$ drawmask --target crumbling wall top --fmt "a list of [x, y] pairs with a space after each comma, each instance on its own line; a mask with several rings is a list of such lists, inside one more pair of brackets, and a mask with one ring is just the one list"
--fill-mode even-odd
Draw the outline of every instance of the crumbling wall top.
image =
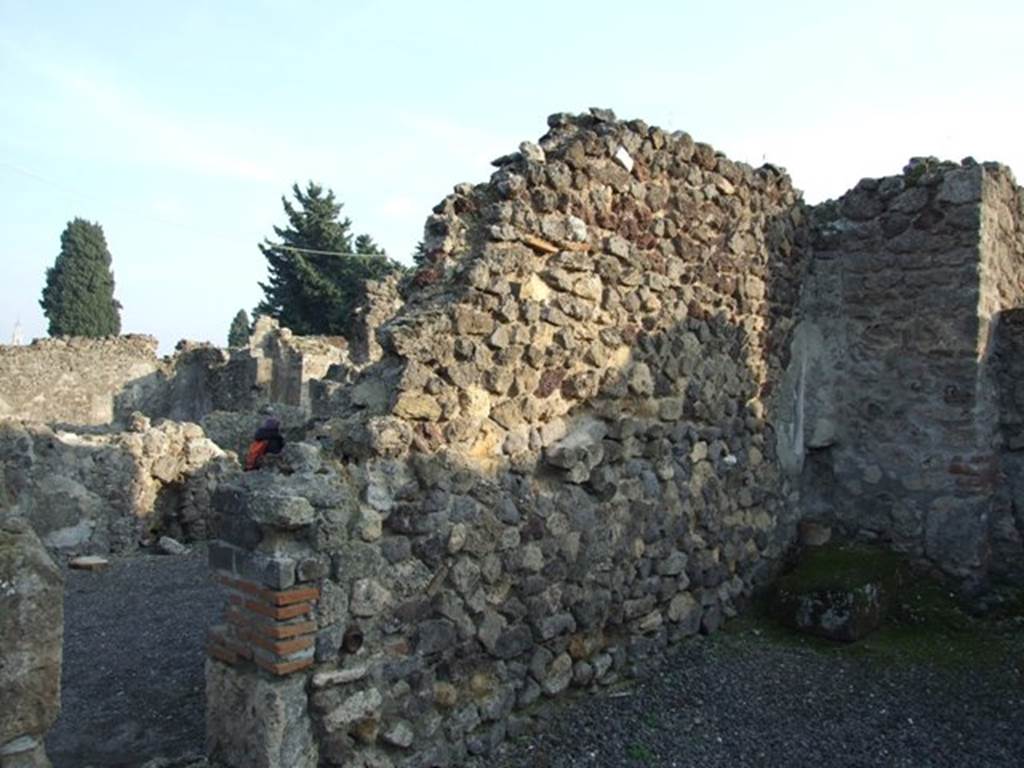
[[[637, 121], [621, 122], [604, 109], [583, 116], [553, 115], [548, 133], [536, 144], [524, 141], [518, 152], [494, 161], [498, 168], [486, 185], [460, 185], [436, 207], [425, 228], [426, 262], [410, 279], [406, 306], [380, 330], [384, 357], [359, 377], [339, 412], [358, 421], [389, 416], [406, 424], [395, 431], [416, 450], [431, 451], [447, 445], [483, 460], [537, 452], [562, 426], [540, 431], [584, 407], [613, 416], [619, 407], [633, 414], [657, 407], [657, 403], [624, 402], [621, 395], [666, 397], [683, 395], [659, 371], [661, 350], [692, 338], [695, 350], [715, 336], [724, 344], [720, 358], [748, 368], [735, 377], [751, 384], [744, 397], [757, 401], [771, 392], [770, 369], [779, 370], [789, 327], [785, 319], [795, 305], [803, 262], [799, 246], [804, 219], [803, 207], [787, 176], [770, 164], [757, 169], [730, 160], [684, 133], [670, 134]], [[703, 415], [710, 423], [727, 417], [720, 410]], [[746, 338], [743, 354], [724, 350]], [[635, 392], [626, 382], [636, 378]]]

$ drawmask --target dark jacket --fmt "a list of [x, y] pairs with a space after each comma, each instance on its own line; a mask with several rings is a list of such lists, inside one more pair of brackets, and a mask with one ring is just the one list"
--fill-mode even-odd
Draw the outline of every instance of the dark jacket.
[[262, 426], [256, 430], [254, 437], [255, 442], [263, 441], [267, 442], [266, 452], [273, 454], [280, 453], [283, 449], [285, 442], [278, 427], [272, 427]]

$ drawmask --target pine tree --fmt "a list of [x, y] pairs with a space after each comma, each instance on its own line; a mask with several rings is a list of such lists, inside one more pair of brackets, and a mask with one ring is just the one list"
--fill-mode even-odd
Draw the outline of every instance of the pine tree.
[[282, 196], [282, 203], [289, 222], [287, 227], [273, 227], [280, 242], [264, 241], [260, 248], [268, 263], [268, 282], [259, 284], [266, 295], [256, 309], [257, 313], [270, 315], [297, 334], [329, 334], [344, 335], [349, 325], [349, 317], [363, 282], [368, 279], [378, 279], [402, 267], [389, 259], [369, 235], [360, 235], [353, 244], [350, 219], [341, 217], [342, 204], [337, 202], [333, 192], [310, 182], [304, 192], [297, 184], [292, 187], [295, 204]]
[[425, 246], [425, 242], [421, 240], [417, 244], [412, 255], [413, 262], [414, 266], [418, 268], [425, 265], [429, 255]]
[[114, 298], [114, 278], [111, 268], [112, 261], [101, 226], [76, 217], [68, 224], [61, 236], [61, 250], [52, 268], [48, 268], [40, 305], [49, 321], [48, 333], [52, 336], [78, 336], [99, 337], [118, 334], [121, 328], [120, 315], [121, 304]]
[[365, 255], [375, 255], [386, 256], [386, 251], [377, 244], [369, 234], [362, 234], [355, 238], [355, 253]]
[[230, 326], [228, 334], [228, 347], [242, 347], [247, 345], [250, 333], [251, 324], [248, 315], [244, 309], [240, 309], [235, 316]]

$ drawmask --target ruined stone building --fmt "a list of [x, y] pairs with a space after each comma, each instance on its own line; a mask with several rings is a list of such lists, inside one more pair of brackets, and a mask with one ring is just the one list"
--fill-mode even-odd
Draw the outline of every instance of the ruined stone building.
[[[427, 262], [399, 286], [372, 286], [356, 353], [275, 332], [239, 356], [208, 348], [182, 350], [172, 368], [129, 353], [104, 369], [94, 397], [72, 406], [83, 424], [107, 421], [133, 411], [200, 422], [218, 451], [235, 450], [242, 431], [217, 426], [274, 401], [297, 409], [303, 427], [272, 470], [242, 475], [222, 467], [189, 497], [211, 536], [210, 564], [230, 595], [224, 623], [211, 631], [208, 668], [209, 748], [229, 766], [438, 766], [458, 763], [530, 728], [532, 705], [572, 689], [611, 684], [676, 640], [716, 629], [779, 571], [803, 519], [831, 524], [839, 536], [883, 543], [976, 592], [995, 580], [1023, 580], [1020, 452], [1024, 402], [1017, 393], [1024, 255], [1022, 192], [1002, 165], [914, 159], [900, 175], [861, 182], [838, 201], [807, 207], [782, 169], [732, 162], [708, 145], [596, 109], [583, 116], [553, 115], [546, 136], [499, 160], [490, 182], [456, 187], [426, 221]], [[45, 421], [67, 422], [46, 356], [83, 360], [68, 341], [0, 352], [0, 410]], [[21, 451], [4, 446], [5, 471], [24, 478], [39, 459], [38, 439]], [[122, 353], [146, 342], [123, 340], [111, 343]]]

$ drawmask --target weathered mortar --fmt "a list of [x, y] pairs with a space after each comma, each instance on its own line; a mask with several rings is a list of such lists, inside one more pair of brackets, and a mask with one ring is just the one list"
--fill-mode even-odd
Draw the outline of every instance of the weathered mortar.
[[[527, 727], [529, 707], [540, 698], [613, 682], [673, 640], [716, 628], [752, 590], [792, 539], [795, 509], [776, 457], [772, 424], [803, 267], [803, 210], [787, 178], [771, 166], [756, 170], [728, 161], [706, 145], [598, 111], [583, 117], [553, 116], [549, 136], [506, 159], [488, 185], [457, 187], [426, 224], [430, 262], [415, 276], [407, 305], [379, 334], [384, 356], [331, 399], [337, 412], [318, 435], [343, 459], [344, 469], [292, 466], [268, 488], [252, 476], [219, 497], [223, 528], [210, 560], [240, 595], [262, 584], [267, 605], [289, 600], [298, 583], [317, 589], [315, 644], [279, 645], [263, 666], [284, 673], [313, 664], [310, 709], [320, 760], [329, 764], [448, 764], [470, 753], [488, 753], [507, 735]], [[251, 638], [283, 631], [279, 624], [253, 630], [252, 616], [232, 616], [213, 665], [235, 662], [235, 672], [210, 675], [211, 712], [225, 711], [218, 701], [245, 698], [237, 686], [260, 684], [245, 662], [267, 651]], [[238, 766], [254, 746], [238, 734], [246, 725], [223, 717], [209, 723], [218, 757]], [[304, 710], [306, 691], [278, 688], [281, 709]], [[301, 766], [315, 759], [304, 742], [291, 757]], [[263, 742], [259, 754], [280, 754]]]

